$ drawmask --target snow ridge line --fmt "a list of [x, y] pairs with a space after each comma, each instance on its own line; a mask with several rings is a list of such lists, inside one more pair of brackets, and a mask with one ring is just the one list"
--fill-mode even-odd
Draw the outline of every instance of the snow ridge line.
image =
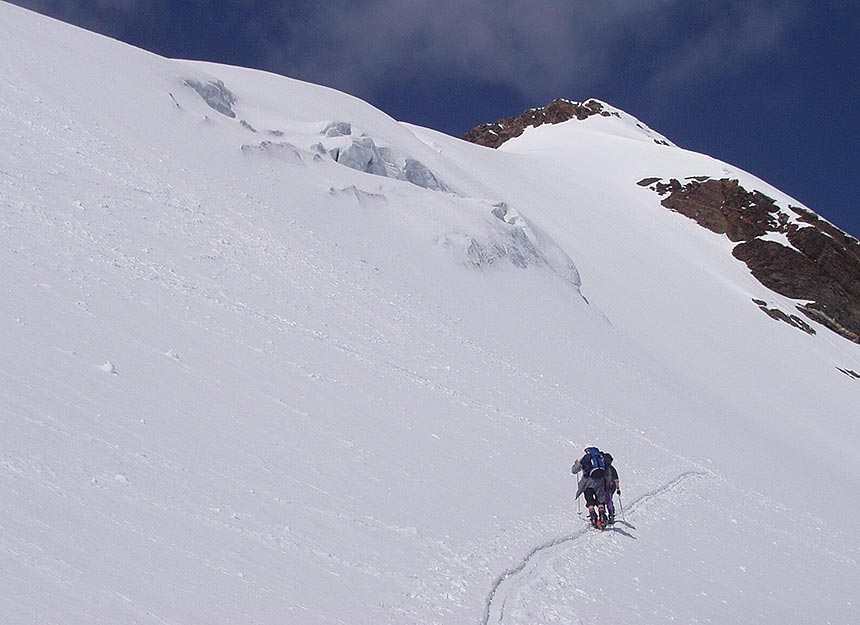
[[[513, 578], [519, 576], [533, 560], [537, 556], [557, 546], [574, 541], [591, 532], [591, 527], [586, 527], [571, 534], [553, 539], [535, 547], [515, 566], [505, 571], [496, 578], [487, 597], [482, 621], [482, 625], [489, 625], [493, 606], [505, 583], [509, 581], [513, 584]], [[698, 470], [691, 470], [680, 474], [667, 483], [636, 498], [627, 508], [630, 513], [634, 512], [639, 505], [673, 490], [689, 479], [697, 477], [714, 476], [710, 472]], [[499, 611], [498, 624], [503, 622], [504, 614], [505, 598], [503, 598]]]

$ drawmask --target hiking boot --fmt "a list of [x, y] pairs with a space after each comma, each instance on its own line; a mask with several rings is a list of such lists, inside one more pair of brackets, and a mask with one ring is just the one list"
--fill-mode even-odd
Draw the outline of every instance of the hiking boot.
[[598, 522], [598, 518], [597, 514], [593, 511], [592, 510], [589, 514], [589, 518], [591, 523], [593, 527], [599, 527]]

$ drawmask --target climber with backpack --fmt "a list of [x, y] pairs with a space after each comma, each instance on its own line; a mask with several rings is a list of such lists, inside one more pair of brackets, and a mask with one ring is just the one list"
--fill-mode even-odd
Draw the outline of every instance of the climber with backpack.
[[575, 474], [582, 473], [576, 493], [575, 500], [580, 494], [584, 495], [591, 523], [596, 528], [604, 530], [608, 523], [606, 511], [606, 476], [607, 470], [604, 455], [597, 447], [585, 447], [585, 453], [572, 467], [571, 472]]
[[605, 501], [608, 518], [608, 524], [613, 524], [615, 521], [615, 509], [612, 496], [616, 493], [621, 495], [620, 480], [617, 471], [613, 463], [613, 458], [611, 454], [607, 452], [602, 452], [604, 461], [605, 469], [604, 473], [605, 477]]

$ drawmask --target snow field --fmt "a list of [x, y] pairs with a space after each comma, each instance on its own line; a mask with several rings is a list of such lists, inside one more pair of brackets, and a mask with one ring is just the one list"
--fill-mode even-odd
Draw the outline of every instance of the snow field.
[[[4, 357], [0, 370], [0, 621], [14, 623], [321, 623], [596, 622], [596, 614], [622, 622], [852, 623], [858, 619], [852, 584], [858, 569], [856, 384], [834, 367], [860, 368], [857, 346], [822, 333], [812, 338], [769, 319], [748, 301], [765, 291], [725, 255], [725, 242], [661, 208], [657, 197], [634, 184], [644, 175], [743, 174], [705, 157], [654, 144], [626, 126], [536, 128], [498, 153], [405, 125], [344, 94], [260, 72], [165, 60], [0, 3], [0, 114], [0, 247]], [[583, 531], [575, 512], [570, 466], [587, 443], [612, 451], [623, 479], [627, 521], [604, 534]], [[417, 159], [452, 190], [441, 192], [346, 167], [312, 148], [336, 120], [403, 157]], [[821, 450], [824, 474], [839, 474], [839, 529], [820, 494], [822, 479], [803, 464], [809, 443]], [[221, 80], [235, 95], [235, 120], [216, 112], [183, 80]], [[492, 214], [501, 201], [528, 226], [530, 244], [549, 261], [515, 265], [516, 227]], [[497, 255], [478, 266], [467, 253], [473, 240]], [[581, 288], [556, 270], [571, 260]], [[745, 463], [751, 456], [762, 470], [753, 480]], [[266, 140], [289, 145], [242, 151]]]

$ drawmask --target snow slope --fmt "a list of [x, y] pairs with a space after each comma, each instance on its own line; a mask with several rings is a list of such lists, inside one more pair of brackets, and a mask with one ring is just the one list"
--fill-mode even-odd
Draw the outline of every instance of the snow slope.
[[[0, 2], [0, 226], [2, 358], [0, 373], [0, 622], [25, 624], [522, 623], [859, 623], [860, 529], [859, 383], [836, 369], [860, 370], [860, 347], [822, 329], [812, 337], [762, 315], [750, 298], [791, 305], [762, 287], [728, 253], [728, 242], [659, 206], [659, 197], [634, 183], [647, 176], [729, 175], [786, 203], [785, 195], [725, 163], [654, 142], [615, 117], [534, 128], [496, 152], [402, 123], [345, 94], [262, 72], [164, 59]], [[588, 443], [611, 450], [621, 472], [625, 521], [604, 534], [587, 531], [577, 512], [570, 466]]]

